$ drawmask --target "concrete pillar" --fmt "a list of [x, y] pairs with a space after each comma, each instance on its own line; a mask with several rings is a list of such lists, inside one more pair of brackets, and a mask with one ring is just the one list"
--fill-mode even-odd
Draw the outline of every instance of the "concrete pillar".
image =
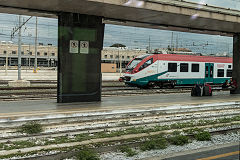
[[233, 71], [232, 75], [234, 81], [235, 79], [237, 83], [237, 88], [235, 90], [231, 91], [231, 94], [240, 94], [240, 33], [236, 33], [238, 34], [234, 34], [233, 39]]
[[101, 101], [101, 51], [103, 46], [104, 26], [102, 22], [102, 18], [95, 16], [85, 15], [74, 13], [60, 13], [58, 16], [58, 90], [57, 99], [58, 103], [73, 102], [80, 102]]

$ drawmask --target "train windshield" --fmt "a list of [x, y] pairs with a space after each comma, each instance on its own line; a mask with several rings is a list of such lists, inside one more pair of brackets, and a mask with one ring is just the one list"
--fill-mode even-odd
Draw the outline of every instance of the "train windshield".
[[144, 59], [150, 55], [146, 55], [141, 57], [136, 58], [126, 67], [126, 71], [129, 72], [130, 72]]

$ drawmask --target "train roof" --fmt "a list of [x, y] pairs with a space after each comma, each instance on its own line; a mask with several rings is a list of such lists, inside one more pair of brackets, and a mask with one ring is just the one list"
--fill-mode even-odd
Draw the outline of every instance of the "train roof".
[[156, 56], [158, 60], [176, 61], [180, 61], [197, 62], [207, 62], [224, 63], [232, 63], [232, 58], [230, 57], [221, 57], [205, 56], [188, 55], [184, 55], [168, 54], [156, 54], [152, 56]]

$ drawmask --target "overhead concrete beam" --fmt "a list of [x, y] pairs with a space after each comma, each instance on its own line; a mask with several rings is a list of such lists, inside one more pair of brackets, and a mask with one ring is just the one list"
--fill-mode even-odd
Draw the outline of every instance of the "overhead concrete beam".
[[61, 12], [70, 12], [104, 17], [106, 19], [113, 19], [128, 22], [127, 25], [138, 26], [150, 28], [157, 28], [154, 26], [164, 26], [169, 30], [173, 30], [198, 33], [199, 32], [206, 34], [232, 35], [240, 32], [240, 11], [224, 8], [217, 7], [182, 1], [172, 0], [139, 0], [138, 3], [129, 3], [132, 1], [124, 0], [70, 0], [44, 0], [44, 2], [35, 0], [13, 0], [0, 0], [0, 12], [9, 13], [32, 15], [48, 17], [54, 17]]

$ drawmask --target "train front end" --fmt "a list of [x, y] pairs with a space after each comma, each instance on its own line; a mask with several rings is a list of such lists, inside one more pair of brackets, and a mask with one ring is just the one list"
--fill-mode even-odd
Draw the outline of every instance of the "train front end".
[[140, 84], [138, 81], [138, 80], [141, 76], [141, 73], [139, 71], [139, 67], [140, 67], [143, 60], [150, 56], [152, 56], [147, 54], [148, 55], [142, 55], [135, 58], [131, 61], [129, 63], [126, 67], [126, 71], [124, 75], [123, 76], [122, 78], [121, 76], [119, 80], [125, 82], [126, 85], [133, 86], [141, 87], [142, 86], [147, 84]]

